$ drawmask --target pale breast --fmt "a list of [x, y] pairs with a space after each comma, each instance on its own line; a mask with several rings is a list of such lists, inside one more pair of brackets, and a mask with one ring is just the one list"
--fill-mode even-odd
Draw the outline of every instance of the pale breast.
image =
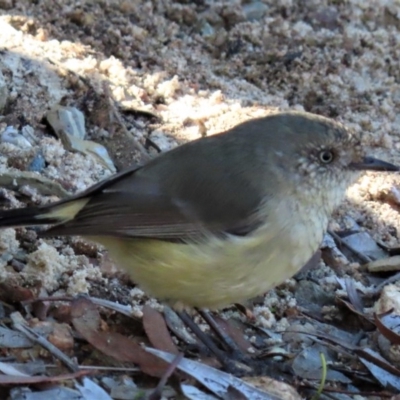
[[151, 295], [174, 304], [178, 303], [193, 307], [201, 307], [215, 309], [248, 299], [264, 293], [294, 275], [309, 259], [317, 249], [322, 239], [328, 218], [323, 214], [317, 215], [315, 210], [307, 210], [294, 202], [276, 204], [274, 216], [268, 217], [268, 223], [248, 237], [238, 237], [232, 236], [227, 239], [210, 238], [208, 242], [196, 245], [172, 243], [154, 240], [136, 239], [119, 239], [116, 243], [115, 238], [103, 237], [97, 240], [109, 249], [111, 257], [131, 275], [132, 279]]

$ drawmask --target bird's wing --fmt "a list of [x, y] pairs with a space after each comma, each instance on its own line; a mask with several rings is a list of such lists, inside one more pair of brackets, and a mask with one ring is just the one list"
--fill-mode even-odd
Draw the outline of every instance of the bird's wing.
[[201, 237], [204, 233], [246, 235], [262, 223], [256, 211], [261, 199], [260, 199], [244, 187], [236, 193], [232, 193], [238, 178], [231, 174], [224, 176], [215, 172], [213, 176], [193, 171], [183, 175], [182, 182], [164, 180], [158, 171], [148, 173], [144, 167], [144, 174], [140, 167], [116, 175], [70, 200], [58, 204], [59, 208], [73, 201], [90, 198], [73, 219], [50, 228], [44, 235], [78, 235], [87, 236], [106, 235], [128, 237], [142, 237], [166, 240], [183, 240]]

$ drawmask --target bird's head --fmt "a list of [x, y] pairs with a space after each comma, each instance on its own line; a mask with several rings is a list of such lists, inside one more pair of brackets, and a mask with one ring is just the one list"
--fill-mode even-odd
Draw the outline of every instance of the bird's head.
[[290, 185], [290, 190], [298, 196], [311, 202], [322, 202], [329, 212], [339, 205], [343, 198], [347, 189], [359, 176], [362, 171], [400, 171], [399, 167], [387, 162], [371, 157], [368, 153], [368, 148], [362, 144], [361, 136], [350, 130], [338, 122], [316, 115], [307, 113], [290, 112], [275, 115], [280, 121], [275, 125], [281, 127], [281, 131], [275, 135], [276, 144], [272, 160], [278, 167], [277, 172], [284, 184]]

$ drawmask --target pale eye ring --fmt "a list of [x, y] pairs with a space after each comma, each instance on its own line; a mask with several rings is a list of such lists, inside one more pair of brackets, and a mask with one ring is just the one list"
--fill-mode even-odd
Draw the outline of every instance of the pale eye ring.
[[323, 150], [319, 153], [318, 157], [321, 163], [324, 164], [330, 164], [334, 159], [334, 153], [330, 150]]

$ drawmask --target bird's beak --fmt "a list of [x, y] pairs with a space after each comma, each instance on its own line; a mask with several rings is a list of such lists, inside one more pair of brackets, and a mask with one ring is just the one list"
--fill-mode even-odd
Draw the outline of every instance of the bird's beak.
[[356, 170], [362, 170], [385, 171], [400, 171], [400, 167], [390, 163], [371, 157], [364, 157], [364, 158], [361, 162], [355, 163], [350, 163], [349, 167]]

